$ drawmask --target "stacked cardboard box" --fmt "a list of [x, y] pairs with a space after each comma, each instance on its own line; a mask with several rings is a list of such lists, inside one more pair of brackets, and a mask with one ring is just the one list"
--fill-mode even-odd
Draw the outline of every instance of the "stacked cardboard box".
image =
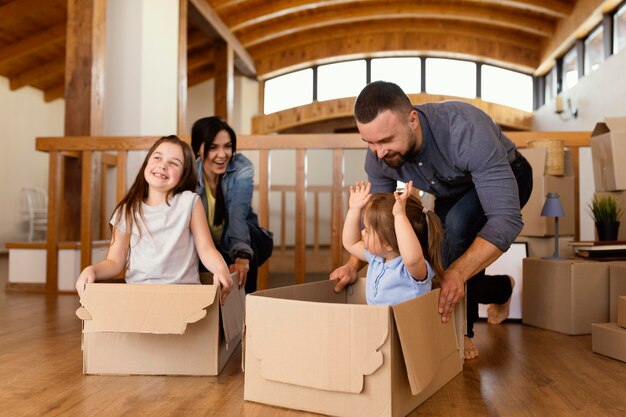
[[604, 323], [592, 325], [592, 350], [597, 353], [617, 359], [626, 362], [626, 296], [620, 296], [619, 300], [618, 319], [617, 323]]
[[610, 300], [611, 316], [610, 323], [592, 324], [592, 351], [626, 362], [626, 263], [615, 263], [610, 266]]
[[[624, 212], [626, 212], [626, 117], [618, 117], [616, 118], [605, 118], [605, 122], [597, 124], [592, 133], [591, 141], [592, 160], [594, 176], [595, 196], [613, 195]], [[626, 227], [623, 226], [619, 229], [618, 240], [626, 240]]]
[[598, 123], [593, 130], [591, 140], [592, 161], [594, 174], [595, 189], [597, 192], [626, 190], [626, 117], [607, 118], [604, 123]]
[[555, 192], [559, 194], [565, 215], [559, 218], [559, 236], [573, 236], [575, 232], [575, 180], [570, 152], [566, 149], [564, 163], [565, 171], [563, 176], [546, 175], [545, 170], [547, 155], [547, 148], [528, 148], [519, 150], [529, 162], [533, 171], [533, 188], [530, 198], [522, 210], [522, 219], [525, 224], [519, 236], [528, 236], [539, 237], [554, 236], [554, 218], [540, 216], [548, 192]]
[[561, 260], [556, 260], [533, 258], [526, 258], [523, 262], [524, 290], [522, 297], [523, 323], [538, 327], [572, 335], [587, 334], [591, 333], [591, 323], [606, 322], [609, 318], [609, 271], [610, 263], [590, 261], [581, 258]]
[[[218, 375], [240, 342], [242, 333], [244, 298], [243, 290], [233, 290], [222, 307], [219, 301], [220, 290], [219, 285], [165, 285], [153, 284], [137, 285], [96, 283], [87, 285], [80, 301], [82, 306], [75, 312], [83, 321], [83, 373], [88, 374], [151, 375]], [[233, 281], [237, 282], [237, 275], [233, 273]]]
[[[325, 281], [257, 292], [246, 297], [245, 344], [245, 376], [244, 399], [278, 406], [340, 416], [405, 416], [462, 371], [462, 356], [463, 325], [456, 326], [457, 319], [443, 324], [437, 311], [439, 289], [393, 307], [367, 305], [365, 301], [365, 280], [361, 279], [341, 294], [333, 292], [335, 281]], [[456, 317], [462, 316], [463, 307], [457, 307]]]

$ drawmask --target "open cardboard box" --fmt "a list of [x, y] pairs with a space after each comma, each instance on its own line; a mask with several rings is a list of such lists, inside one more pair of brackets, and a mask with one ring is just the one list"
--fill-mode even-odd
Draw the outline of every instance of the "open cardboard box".
[[257, 292], [246, 297], [244, 400], [338, 416], [405, 416], [462, 371], [464, 322], [463, 317], [464, 306], [458, 306], [455, 312], [456, 320], [443, 324], [438, 313], [438, 290], [392, 307], [367, 305], [365, 299], [365, 278], [338, 294], [333, 291], [336, 281], [324, 281]]
[[[231, 291], [222, 307], [219, 302], [220, 290], [219, 285], [213, 285], [209, 274], [203, 274], [201, 280], [208, 285], [113, 284], [101, 283], [87, 284], [80, 301], [82, 305], [75, 314], [83, 320], [82, 352], [84, 374], [159, 375], [218, 375], [240, 342], [242, 331], [245, 295], [243, 289]], [[233, 281], [237, 282], [238, 274], [232, 274]]]
[[590, 139], [595, 188], [596, 191], [613, 191], [626, 190], [626, 117], [606, 117], [604, 123], [597, 123], [593, 131]]
[[528, 148], [519, 150], [531, 165], [533, 172], [533, 188], [529, 199], [522, 211], [522, 219], [524, 223], [520, 236], [554, 236], [554, 217], [541, 217], [541, 211], [548, 192], [558, 192], [565, 215], [559, 218], [559, 232], [560, 236], [575, 235], [575, 180], [570, 151], [565, 149], [565, 172], [563, 176], [545, 175], [545, 168], [547, 153], [547, 148]]

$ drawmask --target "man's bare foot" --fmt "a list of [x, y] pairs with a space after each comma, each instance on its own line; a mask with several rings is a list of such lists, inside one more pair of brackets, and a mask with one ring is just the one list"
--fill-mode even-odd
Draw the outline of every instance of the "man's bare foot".
[[[488, 318], [487, 320], [489, 324], [499, 324], [508, 318], [510, 306], [510, 304], [512, 297], [512, 293], [510, 298], [503, 304], [489, 304], [487, 311]], [[509, 276], [511, 283], [512, 291], [515, 285], [513, 277]]]
[[479, 356], [479, 352], [475, 345], [473, 344], [472, 339], [467, 336], [464, 336], [464, 352], [465, 360], [468, 360], [476, 358]]

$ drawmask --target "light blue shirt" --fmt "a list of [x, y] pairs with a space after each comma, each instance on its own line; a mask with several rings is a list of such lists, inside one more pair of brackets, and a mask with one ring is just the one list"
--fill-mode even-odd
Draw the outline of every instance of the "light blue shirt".
[[415, 280], [407, 270], [400, 256], [385, 262], [384, 258], [372, 255], [369, 251], [365, 250], [365, 257], [369, 264], [366, 279], [366, 296], [367, 304], [374, 305], [395, 305], [411, 299], [415, 298], [428, 292], [432, 289], [432, 280], [435, 274], [430, 264], [426, 261], [427, 273], [427, 277], [422, 281]]

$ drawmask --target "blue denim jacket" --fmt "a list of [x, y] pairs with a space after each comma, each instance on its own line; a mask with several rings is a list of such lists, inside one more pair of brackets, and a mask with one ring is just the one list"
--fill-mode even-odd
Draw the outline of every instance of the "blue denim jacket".
[[[258, 218], [251, 208], [251, 204], [253, 193], [253, 187], [254, 167], [250, 160], [240, 153], [236, 153], [229, 163], [221, 181], [221, 185], [224, 197], [226, 213], [226, 220], [220, 243], [216, 245], [223, 251], [227, 253], [231, 259], [235, 259], [235, 255], [241, 251], [253, 256], [250, 234], [248, 223], [252, 223], [258, 226]], [[196, 162], [198, 181], [196, 192], [201, 198], [205, 212], [208, 213], [208, 206], [202, 166], [202, 158], [198, 158]]]

